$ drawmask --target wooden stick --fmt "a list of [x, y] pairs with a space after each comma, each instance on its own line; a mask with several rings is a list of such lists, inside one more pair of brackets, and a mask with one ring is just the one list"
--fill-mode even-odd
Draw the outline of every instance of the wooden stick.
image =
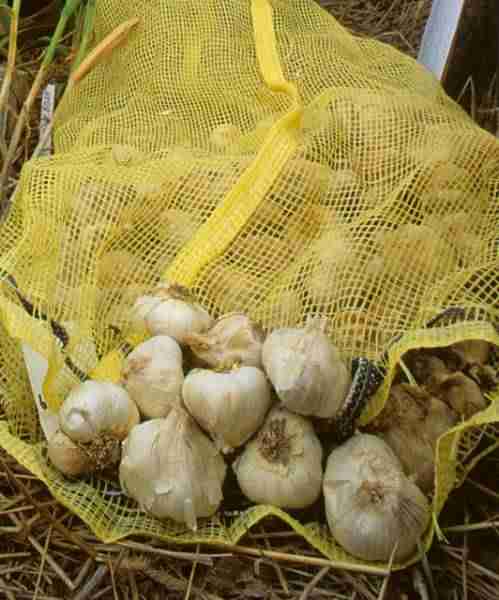
[[211, 545], [225, 548], [233, 553], [264, 558], [268, 558], [286, 562], [292, 562], [323, 567], [328, 566], [331, 568], [368, 574], [385, 576], [389, 572], [387, 568], [358, 564], [353, 564], [341, 561], [333, 561], [317, 557], [291, 554], [275, 551], [264, 550], [235, 544], [213, 543]]
[[[191, 593], [192, 590], [195, 573], [198, 562], [198, 560], [194, 561], [192, 565], [190, 574], [187, 587], [184, 598], [184, 600], [189, 600]], [[196, 548], [196, 553], [198, 556], [200, 548], [200, 545], [198, 544]]]
[[37, 541], [33, 536], [28, 536], [28, 539], [32, 546], [39, 552], [43, 560], [44, 556], [47, 563], [48, 563], [56, 574], [72, 592], [77, 588], [72, 581], [63, 570], [51, 556], [45, 550]]
[[[271, 563], [277, 575], [281, 585], [285, 594], [289, 595], [290, 591], [286, 578], [285, 578], [281, 568], [277, 562], [271, 560]], [[264, 537], [264, 542], [267, 550], [272, 551], [272, 548], [269, 539], [266, 537]], [[265, 535], [265, 530], [262, 524], [261, 526], [261, 530]]]
[[107, 564], [101, 564], [96, 570], [92, 576], [81, 589], [78, 593], [72, 600], [86, 600], [90, 596], [101, 582], [108, 574], [109, 569]]
[[33, 600], [37, 600], [39, 593], [42, 576], [48, 552], [48, 547], [50, 542], [50, 538], [52, 533], [52, 527], [50, 527], [46, 537], [45, 543], [43, 549], [39, 570], [35, 587], [35, 591], [33, 596]]
[[299, 599], [300, 600], [306, 600], [310, 594], [316, 587], [323, 577], [328, 573], [331, 568], [330, 566], [325, 566], [316, 574], [306, 586], [303, 591]]
[[[117, 545], [149, 553], [167, 556], [173, 558], [178, 558], [178, 559], [194, 561], [209, 566], [213, 566], [213, 560], [214, 556], [207, 554], [200, 554], [178, 551], [172, 551], [131, 541], [125, 541], [121, 542], [117, 542]], [[222, 555], [216, 557], [225, 557], [231, 555]]]

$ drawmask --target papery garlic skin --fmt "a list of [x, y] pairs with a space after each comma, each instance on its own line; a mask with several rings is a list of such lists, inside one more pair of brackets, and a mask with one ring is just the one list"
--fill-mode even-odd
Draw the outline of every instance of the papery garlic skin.
[[185, 344], [188, 336], [194, 333], [202, 333], [208, 330], [213, 324], [213, 319], [205, 309], [190, 298], [188, 292], [179, 286], [167, 284], [161, 284], [152, 295], [141, 296], [135, 303], [132, 309], [132, 317], [136, 326], [143, 326], [153, 335], [164, 335], [174, 338], [179, 344]]
[[215, 368], [231, 367], [235, 363], [248, 366], [262, 367], [261, 356], [264, 339], [263, 331], [248, 317], [241, 313], [230, 313], [219, 318], [208, 332], [204, 334], [193, 334], [188, 337], [186, 342], [196, 356], [207, 366]]
[[171, 406], [181, 406], [181, 393], [184, 380], [182, 351], [178, 343], [172, 338], [168, 336], [154, 336], [137, 346], [126, 358], [122, 371], [122, 380], [124, 386], [144, 417], [149, 418], [158, 418], [167, 416]]
[[388, 444], [402, 464], [405, 474], [410, 477], [422, 491], [427, 492], [431, 491], [434, 483], [436, 448], [438, 438], [458, 423], [458, 416], [443, 402], [416, 386], [405, 384], [398, 384], [392, 387], [388, 400], [382, 412], [371, 424], [381, 438]]
[[217, 372], [205, 369], [194, 369], [185, 378], [182, 393], [184, 404], [190, 413], [204, 430], [208, 432], [217, 446], [225, 453], [229, 452], [245, 443], [257, 430], [262, 424], [272, 402], [270, 385], [263, 371], [255, 367], [237, 366], [229, 371]]
[[314, 503], [320, 497], [323, 473], [322, 466], [323, 449], [311, 423], [306, 419], [289, 411], [282, 407], [276, 407], [270, 411], [258, 436], [247, 444], [243, 452], [234, 462], [233, 467], [240, 487], [245, 496], [255, 503], [272, 505], [283, 508], [294, 509], [304, 508]]
[[299, 414], [324, 418], [331, 418], [337, 413], [346, 397], [351, 384], [351, 375], [341, 358], [338, 350], [325, 334], [313, 325], [302, 328], [287, 328], [274, 330], [266, 339], [262, 349], [262, 361], [266, 372], [284, 406], [290, 410]]
[[48, 441], [47, 449], [48, 457], [50, 461], [58, 471], [69, 477], [75, 477], [90, 473], [94, 470], [94, 465], [89, 455], [80, 447], [61, 431], [59, 430], [52, 435]]
[[454, 343], [450, 348], [451, 352], [460, 359], [461, 364], [457, 365], [459, 369], [467, 368], [467, 366], [479, 364], [480, 365], [485, 365], [489, 359], [491, 351], [491, 344], [484, 340], [474, 339]]
[[196, 530], [198, 518], [213, 516], [223, 499], [222, 488], [226, 472], [226, 466], [222, 457], [208, 437], [204, 435], [192, 418], [183, 409], [172, 409], [164, 419], [153, 419], [142, 423], [133, 428], [122, 445], [122, 458], [119, 469], [120, 483], [126, 494], [136, 500], [144, 511], [159, 519], [171, 519], [176, 522], [186, 524], [191, 530]]
[[459, 415], [466, 420], [470, 418], [487, 407], [487, 401], [481, 390], [480, 386], [472, 379], [461, 372], [457, 372], [446, 375], [442, 374], [433, 377], [430, 387], [431, 391]]
[[396, 562], [407, 559], [416, 550], [418, 541], [424, 533], [429, 523], [431, 512], [428, 501], [419, 488], [404, 474], [400, 462], [384, 441], [370, 434], [357, 434], [330, 453], [325, 470], [323, 488], [327, 522], [334, 538], [351, 556], [370, 561], [388, 561], [397, 545], [394, 557]]
[[59, 422], [61, 430], [74, 441], [85, 443], [90, 442], [105, 434], [119, 440], [124, 439], [132, 427], [141, 421], [138, 409], [126, 390], [119, 385], [109, 382], [88, 380], [75, 387], [66, 398], [59, 411]]

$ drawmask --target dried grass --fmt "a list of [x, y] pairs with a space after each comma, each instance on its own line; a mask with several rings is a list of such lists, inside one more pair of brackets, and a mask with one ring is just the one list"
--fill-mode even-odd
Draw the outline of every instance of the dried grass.
[[317, 0], [320, 5], [327, 10], [355, 35], [367, 36], [389, 44], [412, 57], [416, 57], [419, 49], [425, 24], [431, 10], [431, 0]]
[[[289, 598], [298, 600], [327, 597], [342, 599], [373, 600], [397, 598], [439, 598], [496, 599], [499, 580], [498, 535], [498, 512], [493, 469], [499, 459], [497, 451], [485, 459], [472, 475], [472, 479], [452, 495], [441, 524], [450, 543], [435, 543], [428, 557], [428, 574], [422, 565], [384, 577], [337, 570], [328, 565], [318, 566], [302, 561], [301, 557], [320, 563], [321, 559], [302, 540], [284, 529], [280, 522], [270, 519], [265, 522], [265, 527], [248, 534], [241, 544], [221, 553], [209, 548], [169, 546], [150, 539], [132, 539], [112, 544], [102, 544], [79, 519], [53, 500], [47, 489], [4, 452], [0, 456], [0, 597], [50, 599], [72, 598], [76, 600], [128, 598], [207, 599]], [[296, 563], [279, 560], [279, 556], [296, 555]]]

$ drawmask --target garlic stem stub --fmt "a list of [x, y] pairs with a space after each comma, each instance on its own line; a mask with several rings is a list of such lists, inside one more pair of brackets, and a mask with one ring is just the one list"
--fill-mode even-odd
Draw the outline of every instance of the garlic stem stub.
[[185, 406], [199, 424], [212, 438], [219, 449], [226, 453], [242, 445], [253, 435], [262, 424], [272, 402], [270, 385], [263, 371], [255, 367], [235, 365], [231, 370], [220, 372], [203, 369], [194, 369], [185, 378], [182, 394]]
[[124, 439], [132, 427], [140, 422], [139, 411], [126, 390], [122, 387], [112, 382], [88, 380], [78, 385], [72, 390], [63, 403], [59, 412], [59, 422], [61, 430], [74, 441], [85, 443], [91, 442], [103, 434], [106, 434], [119, 440]]
[[258, 504], [267, 504], [283, 508], [294, 509], [304, 508], [311, 505], [320, 497], [323, 471], [322, 466], [323, 449], [311, 423], [303, 417], [292, 413], [283, 407], [275, 407], [269, 413], [257, 437], [249, 441], [242, 453], [234, 462], [233, 467], [241, 490], [248, 499]]
[[223, 498], [222, 488], [226, 473], [226, 465], [221, 455], [211, 441], [199, 428], [192, 418], [182, 409], [173, 408], [165, 418], [146, 421], [134, 427], [122, 445], [122, 458], [119, 469], [120, 483], [126, 494], [136, 500], [144, 511], [159, 519], [170, 519], [176, 522], [186, 524], [189, 529], [197, 530], [197, 519], [212, 516], [218, 508]]
[[189, 291], [181, 286], [174, 284], [165, 283], [158, 286], [153, 294], [142, 296], [137, 299], [132, 309], [132, 319], [137, 326], [144, 327], [153, 335], [165, 335], [173, 338], [180, 344], [185, 344], [187, 336], [196, 333], [202, 333], [208, 330], [213, 324], [213, 319], [206, 310], [193, 299]]
[[178, 343], [172, 338], [168, 336], [154, 336], [137, 346], [126, 358], [122, 370], [122, 383], [145, 418], [158, 418], [167, 416], [171, 406], [181, 406], [181, 393], [184, 380], [182, 351]]
[[217, 320], [213, 326], [207, 333], [201, 334], [194, 333], [187, 337], [186, 342], [196, 357], [206, 366], [214, 368], [220, 368], [229, 367], [236, 363], [247, 366], [262, 367], [261, 356], [262, 347], [264, 340], [264, 334], [261, 328], [248, 317], [241, 313], [235, 312], [224, 315]]
[[331, 452], [327, 462], [323, 486], [327, 522], [334, 538], [352, 556], [368, 561], [388, 561], [394, 551], [394, 560], [398, 562], [407, 559], [416, 550], [418, 542], [429, 524], [431, 512], [428, 500], [414, 482], [405, 475], [400, 462], [387, 444], [376, 436], [369, 434], [357, 434]]
[[303, 328], [287, 328], [274, 330], [265, 340], [262, 351], [262, 359], [265, 370], [279, 398], [285, 407], [292, 411], [305, 416], [313, 416], [323, 418], [331, 418], [338, 412], [347, 395], [351, 382], [351, 374], [341, 359], [338, 349], [313, 321]]

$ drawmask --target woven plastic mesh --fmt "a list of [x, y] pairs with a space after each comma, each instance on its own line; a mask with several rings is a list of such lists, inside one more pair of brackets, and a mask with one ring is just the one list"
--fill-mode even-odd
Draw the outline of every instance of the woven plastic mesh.
[[[353, 37], [311, 0], [103, 0], [96, 5], [95, 44], [128, 18], [141, 18], [127, 40], [64, 97], [55, 126], [55, 156], [32, 161], [23, 168], [20, 193], [2, 229], [0, 268], [14, 276], [23, 294], [50, 317], [65, 324], [72, 333], [67, 351], [79, 368], [100, 377], [117, 379], [122, 358], [119, 345], [130, 332], [127, 312], [136, 298], [167, 277], [192, 288], [213, 314], [242, 309], [268, 329], [301, 324], [312, 314], [327, 316], [328, 332], [347, 362], [357, 355], [377, 359], [388, 348], [387, 379], [363, 416], [365, 423], [383, 407], [398, 359], [412, 347], [444, 345], [477, 336], [499, 345], [498, 316], [499, 144], [446, 96], [436, 80], [420, 65], [385, 44]], [[29, 318], [5, 282], [1, 290], [0, 394], [5, 418], [0, 427], [0, 444], [48, 485], [54, 495], [83, 518], [103, 541], [141, 532], [177, 541], [235, 543], [260, 519], [273, 513], [287, 522], [323, 554], [341, 563], [358, 563], [337, 547], [323, 525], [305, 524], [272, 507], [254, 507], [231, 522], [207, 520], [195, 536], [174, 524], [146, 517], [130, 500], [106, 495], [107, 481], [68, 483], [46, 463], [19, 346], [23, 340], [51, 361], [45, 391], [50, 403], [56, 407], [78, 380], [64, 364], [62, 350], [44, 321]], [[460, 483], [475, 459], [473, 451], [485, 432], [492, 448], [498, 440], [499, 394], [490, 394], [488, 408], [439, 439], [434, 511], [437, 518], [452, 488]], [[424, 323], [450, 305], [469, 309], [467, 321], [427, 330]], [[433, 525], [425, 537], [428, 546], [434, 534]], [[404, 334], [396, 345], [389, 342], [397, 334]]]

